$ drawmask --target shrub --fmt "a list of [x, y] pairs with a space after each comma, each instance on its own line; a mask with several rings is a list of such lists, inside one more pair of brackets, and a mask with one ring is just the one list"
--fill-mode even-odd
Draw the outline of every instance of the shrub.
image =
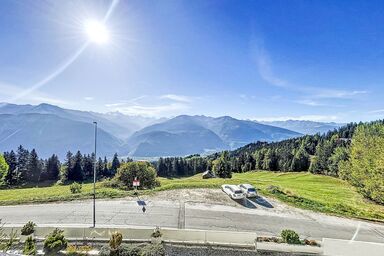
[[80, 184], [76, 182], [72, 183], [70, 186], [70, 190], [72, 194], [82, 193], [81, 192], [82, 188], [82, 184]]
[[23, 254], [28, 255], [36, 255], [36, 247], [34, 239], [31, 237], [33, 236], [29, 236], [25, 241], [24, 247], [23, 250]]
[[119, 252], [119, 256], [140, 256], [142, 255], [141, 250], [142, 252], [142, 248], [140, 246], [136, 245], [122, 245], [120, 248]]
[[29, 221], [22, 227], [21, 231], [21, 235], [25, 235], [26, 236], [30, 235], [34, 233], [35, 229], [34, 229], [36, 225], [34, 222], [30, 221]]
[[165, 250], [163, 245], [161, 244], [149, 244], [142, 248], [140, 256], [164, 256], [165, 254]]
[[110, 239], [109, 244], [109, 245], [111, 249], [111, 250], [115, 250], [116, 251], [120, 246], [122, 242], [123, 237], [121, 233], [117, 231], [115, 232], [113, 232]]
[[317, 240], [312, 240], [304, 239], [304, 244], [312, 246], [319, 246], [319, 244], [315, 241]]
[[156, 227], [151, 235], [151, 237], [156, 238], [158, 238], [162, 236], [162, 233], [159, 227]]
[[281, 239], [280, 239], [276, 237], [257, 237], [257, 242], [268, 242], [281, 243]]
[[88, 255], [87, 252], [90, 252], [88, 251], [92, 250], [92, 247], [87, 245], [79, 246], [73, 245], [69, 245], [66, 249], [66, 255], [73, 256], [84, 256]]
[[110, 254], [110, 248], [108, 246], [103, 246], [100, 250], [99, 252], [99, 256], [110, 256], [111, 252]]
[[67, 241], [65, 238], [63, 234], [63, 230], [57, 228], [51, 232], [46, 238], [44, 241], [44, 245], [43, 248], [44, 252], [48, 255], [57, 255], [59, 251], [65, 249], [67, 246]]
[[299, 236], [295, 231], [291, 230], [282, 230], [281, 235], [283, 242], [290, 244], [301, 244], [301, 242]]
[[267, 187], [267, 191], [273, 194], [283, 194], [283, 192], [280, 187], [273, 185], [271, 185]]
[[13, 246], [13, 245], [17, 240], [17, 231], [15, 231], [12, 229], [9, 235], [7, 235], [5, 234], [3, 229], [1, 228], [3, 227], [0, 222], [0, 250], [10, 250]]
[[127, 162], [129, 163], [124, 163], [118, 168], [117, 173], [114, 180], [119, 186], [125, 189], [133, 189], [133, 181], [136, 176], [140, 181], [140, 188], [145, 188], [150, 189], [160, 185], [156, 178], [156, 171], [150, 163], [146, 162]]
[[102, 247], [99, 253], [99, 256], [109, 256], [113, 255], [124, 256], [164, 256], [165, 254], [165, 250], [162, 244], [148, 244], [144, 245], [144, 244], [139, 245], [125, 244], [126, 245], [121, 245], [118, 249], [114, 250], [106, 246]]

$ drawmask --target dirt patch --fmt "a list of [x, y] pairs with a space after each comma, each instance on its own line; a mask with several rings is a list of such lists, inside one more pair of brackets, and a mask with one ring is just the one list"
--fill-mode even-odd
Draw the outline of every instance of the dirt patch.
[[234, 206], [236, 206], [236, 202], [229, 198], [222, 190], [218, 189], [206, 189], [200, 188], [202, 189], [184, 189], [172, 190], [162, 191], [157, 193], [150, 198], [153, 200], [172, 200], [170, 201], [176, 200], [195, 203], [220, 204]]

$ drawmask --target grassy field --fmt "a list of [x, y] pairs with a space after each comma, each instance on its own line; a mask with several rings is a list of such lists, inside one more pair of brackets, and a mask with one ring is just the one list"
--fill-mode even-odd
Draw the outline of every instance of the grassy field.
[[[221, 185], [227, 183], [234, 184], [249, 183], [258, 188], [261, 194], [276, 198], [293, 206], [305, 209], [342, 216], [352, 217], [377, 221], [384, 222], [384, 206], [376, 204], [365, 199], [357, 192], [355, 188], [344, 181], [333, 177], [319, 175], [315, 175], [308, 173], [278, 173], [261, 171], [257, 172], [237, 173], [233, 175], [232, 179], [218, 179], [202, 180], [200, 175], [187, 178], [173, 179], [167, 179], [161, 178], [161, 187], [157, 190], [162, 190], [184, 188], [198, 188], [202, 187], [211, 188], [217, 188]], [[270, 193], [267, 188], [271, 185], [279, 186], [284, 193]]]
[[[247, 173], [234, 174], [232, 179], [215, 179], [203, 180], [200, 174], [186, 178], [176, 178], [172, 179], [160, 178], [161, 186], [151, 191], [142, 191], [139, 193], [152, 193], [158, 191], [187, 188], [219, 188], [221, 184], [229, 183], [233, 184], [248, 183], [255, 185], [259, 190], [261, 194], [274, 197], [293, 206], [306, 209], [343, 216], [380, 221], [384, 223], [384, 207], [365, 200], [354, 188], [347, 183], [339, 179], [306, 173], [284, 173], [262, 172], [249, 172]], [[81, 194], [71, 194], [68, 185], [37, 188], [31, 188], [0, 190], [0, 205], [57, 201], [92, 198], [92, 184], [84, 184]], [[98, 198], [111, 198], [122, 197], [132, 195], [132, 191], [124, 191], [117, 189], [104, 187], [98, 182], [96, 192]], [[266, 188], [271, 185], [279, 186], [282, 192], [272, 193]]]

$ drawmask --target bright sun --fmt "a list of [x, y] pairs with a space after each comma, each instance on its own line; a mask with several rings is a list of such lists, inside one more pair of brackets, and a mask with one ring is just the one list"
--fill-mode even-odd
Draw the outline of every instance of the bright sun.
[[87, 34], [90, 41], [99, 44], [103, 44], [108, 42], [109, 40], [109, 33], [106, 27], [103, 23], [96, 20], [86, 20], [84, 24], [85, 30]]

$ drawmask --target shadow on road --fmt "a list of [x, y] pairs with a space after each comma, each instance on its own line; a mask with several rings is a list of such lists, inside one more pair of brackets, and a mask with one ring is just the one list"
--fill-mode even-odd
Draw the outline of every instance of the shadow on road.
[[274, 208], [272, 204], [271, 204], [264, 198], [260, 196], [258, 196], [254, 198], [249, 198], [249, 200], [253, 202], [258, 204], [267, 208]]
[[143, 199], [142, 200], [138, 194], [137, 197], [137, 204], [140, 206], [146, 206], [147, 204], [146, 203]]
[[251, 209], [255, 209], [257, 208], [251, 201], [246, 198], [242, 199], [231, 199], [234, 201], [244, 207]]
[[139, 206], [146, 206], [146, 205], [145, 201], [141, 200], [138, 200], [137, 203]]

